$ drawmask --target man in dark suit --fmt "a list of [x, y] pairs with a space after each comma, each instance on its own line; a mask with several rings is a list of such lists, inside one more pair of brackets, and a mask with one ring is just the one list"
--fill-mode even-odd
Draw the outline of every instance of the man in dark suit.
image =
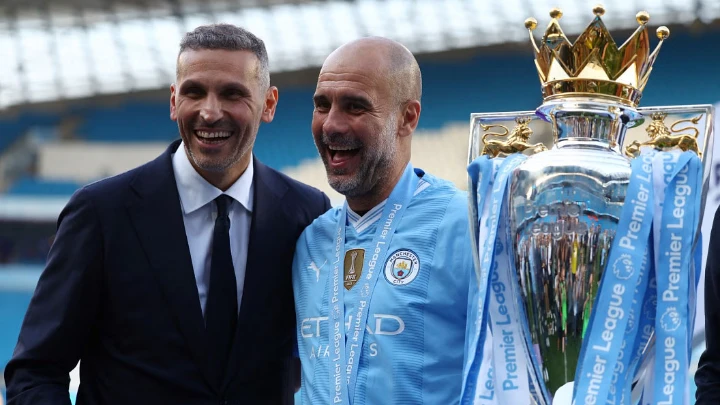
[[277, 88], [270, 86], [267, 56], [263, 41], [241, 28], [223, 24], [200, 27], [185, 36], [179, 50], [176, 83], [171, 86], [171, 118], [177, 122], [182, 139], [175, 142], [156, 160], [123, 174], [87, 186], [75, 193], [60, 215], [56, 239], [26, 315], [14, 354], [5, 371], [9, 404], [69, 404], [69, 372], [80, 361], [78, 404], [276, 404], [290, 402], [293, 393], [287, 368], [291, 363], [295, 320], [290, 272], [296, 240], [303, 229], [331, 206], [326, 195], [266, 167], [251, 154], [260, 122], [272, 121], [278, 97]]
[[705, 269], [705, 300], [704, 304], [705, 318], [705, 332], [706, 348], [699, 360], [698, 368], [695, 374], [695, 382], [697, 387], [696, 396], [696, 405], [720, 404], [720, 398], [720, 208], [715, 214], [711, 231]]

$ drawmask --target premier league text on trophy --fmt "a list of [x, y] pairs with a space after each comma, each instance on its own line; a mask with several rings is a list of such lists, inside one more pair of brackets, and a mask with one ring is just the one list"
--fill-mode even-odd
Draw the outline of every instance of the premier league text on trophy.
[[[632, 217], [625, 234], [619, 236], [619, 242], [617, 246], [628, 251], [634, 251], [638, 242], [638, 234], [643, 223], [652, 213], [648, 208], [648, 202], [650, 198], [650, 189], [652, 185], [652, 156], [643, 154], [642, 172], [633, 172], [633, 175], [638, 182], [638, 191], [636, 196], [629, 201], [632, 207]], [[624, 331], [616, 331], [618, 320], [624, 318], [623, 301], [632, 298], [634, 291], [628, 291], [623, 281], [628, 279], [634, 270], [633, 264], [628, 255], [621, 251], [619, 256], [627, 261], [621, 264], [624, 268], [625, 273], [619, 278], [618, 282], [603, 288], [611, 288], [612, 293], [605, 319], [603, 323], [604, 328], [599, 335], [603, 344], [593, 344], [592, 349], [600, 352], [609, 353], [616, 333], [624, 333]], [[591, 374], [586, 375], [590, 380], [585, 397], [585, 403], [591, 405], [597, 403], [600, 388], [607, 365], [607, 360], [598, 354], [596, 354]]]
[[[673, 194], [673, 203], [672, 216], [663, 218], [663, 232], [669, 232], [671, 241], [664, 254], [669, 257], [669, 271], [667, 275], [667, 287], [660, 295], [662, 301], [668, 303], [678, 302], [680, 298], [678, 294], [680, 288], [683, 260], [681, 253], [683, 249], [684, 237], [680, 232], [684, 229], [685, 208], [692, 191], [689, 181], [689, 166], [685, 165], [675, 177], [675, 187], [671, 190]], [[668, 405], [673, 404], [672, 396], [674, 391], [677, 378], [677, 373], [680, 369], [680, 362], [677, 358], [676, 339], [672, 336], [668, 336], [660, 342], [662, 346], [664, 363], [663, 388], [662, 392], [666, 397], [661, 400], [657, 397], [659, 405]], [[665, 171], [665, 176], [672, 176], [668, 166], [664, 165]], [[667, 161], [671, 156], [665, 155]], [[667, 178], [668, 183], [671, 178]]]
[[589, 231], [586, 223], [577, 220], [581, 213], [587, 209], [587, 203], [582, 201], [576, 201], [566, 200], [560, 205], [549, 205], [541, 204], [536, 206], [532, 201], [526, 199], [524, 213], [527, 217], [536, 215], [540, 218], [562, 218], [562, 220], [556, 221], [535, 222], [531, 226], [529, 231], [535, 235], [544, 234], [550, 234], [556, 239], [568, 234], [576, 233], [583, 234]]
[[[508, 253], [507, 247], [503, 242], [503, 237], [496, 238], [499, 217], [503, 214], [499, 197], [504, 195], [501, 189], [506, 187], [506, 182], [501, 181], [510, 175], [514, 166], [510, 165], [502, 165], [499, 171], [498, 176], [494, 181], [492, 192], [491, 225], [490, 237], [495, 241], [495, 260], [492, 264], [491, 278], [490, 282], [497, 305], [490, 306], [490, 310], [494, 333], [499, 333], [498, 340], [495, 347], [503, 352], [504, 369], [499, 369], [497, 374], [502, 380], [499, 387], [503, 392], [516, 391], [520, 388], [520, 373], [526, 373], [525, 363], [519, 364], [518, 354], [520, 339], [517, 327], [517, 322], [513, 322], [511, 312], [508, 307], [510, 299], [505, 296], [504, 291], [510, 291], [507, 285], [510, 281], [505, 274], [498, 271], [498, 266], [506, 261]], [[499, 230], [503, 235], [506, 231], [503, 225]]]
[[[502, 345], [505, 365], [505, 369], [507, 373], [501, 384], [502, 391], [516, 390], [520, 387], [516, 384], [519, 377], [519, 372], [524, 370], [518, 370], [517, 349], [516, 350], [517, 341], [514, 330], [508, 329], [512, 323], [508, 309], [506, 304], [507, 300], [505, 293], [507, 290], [506, 284], [500, 279], [499, 272], [493, 271], [491, 278], [491, 286], [496, 300], [498, 304], [499, 319], [494, 319], [493, 324], [499, 327], [497, 330], [501, 331]], [[495, 266], [499, 265], [495, 262]]]

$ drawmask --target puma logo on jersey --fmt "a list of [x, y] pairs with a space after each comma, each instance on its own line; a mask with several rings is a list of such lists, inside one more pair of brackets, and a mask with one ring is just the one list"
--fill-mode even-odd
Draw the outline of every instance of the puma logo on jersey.
[[320, 271], [324, 266], [327, 262], [327, 260], [319, 267], [318, 268], [314, 261], [311, 261], [310, 264], [307, 268], [309, 270], [311, 270], [315, 272], [316, 276], [316, 282], [319, 282], [320, 272]]

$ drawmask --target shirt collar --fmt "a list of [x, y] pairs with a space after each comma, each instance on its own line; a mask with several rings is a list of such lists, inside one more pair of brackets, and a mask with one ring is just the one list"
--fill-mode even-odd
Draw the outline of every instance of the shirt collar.
[[[385, 199], [362, 216], [355, 212], [347, 205], [347, 212], [346, 225], [353, 225], [356, 229], [357, 232], [361, 232], [367, 228], [378, 220], [388, 200], [389, 199]], [[431, 184], [426, 179], [425, 173], [422, 169], [414, 168], [413, 171], [416, 176], [420, 177], [417, 187], [413, 195], [414, 196], [428, 188]]]
[[253, 159], [251, 159], [247, 168], [234, 184], [227, 190], [223, 192], [208, 182], [197, 172], [188, 159], [184, 144], [181, 142], [177, 150], [173, 155], [172, 162], [178, 190], [184, 214], [189, 214], [206, 205], [222, 194], [226, 194], [236, 200], [250, 212], [252, 212], [253, 206], [253, 176], [254, 170]]

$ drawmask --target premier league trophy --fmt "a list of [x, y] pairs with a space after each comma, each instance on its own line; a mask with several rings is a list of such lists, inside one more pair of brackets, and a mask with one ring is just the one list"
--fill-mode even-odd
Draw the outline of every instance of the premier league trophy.
[[661, 45], [670, 33], [666, 27], [657, 28], [658, 46], [651, 52], [647, 12], [637, 13], [638, 28], [624, 44], [618, 47], [603, 23], [604, 7], [594, 7], [595, 18], [573, 45], [560, 28], [561, 10], [552, 9], [550, 23], [538, 46], [534, 40], [535, 18], [527, 20], [544, 102], [534, 111], [472, 115], [469, 159], [470, 203], [479, 291], [476, 341], [471, 346], [471, 362], [466, 374], [463, 404], [683, 404], [686, 392], [701, 252], [700, 231], [712, 149], [712, 105], [637, 107]]

